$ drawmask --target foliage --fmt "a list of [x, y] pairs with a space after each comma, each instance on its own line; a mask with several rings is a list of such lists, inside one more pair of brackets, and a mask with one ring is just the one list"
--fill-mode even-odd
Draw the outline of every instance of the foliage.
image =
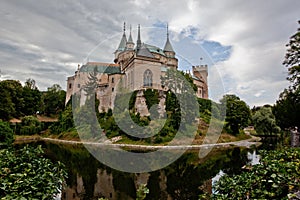
[[24, 102], [24, 106], [22, 110], [22, 113], [25, 115], [33, 115], [37, 113], [37, 111], [40, 111], [41, 101], [41, 93], [36, 86], [35, 80], [31, 79], [27, 79], [23, 88], [23, 92], [22, 95]]
[[[225, 119], [226, 123], [225, 127], [229, 130], [228, 131], [235, 135], [238, 134], [240, 129], [245, 127], [248, 125], [251, 115], [250, 110], [246, 103], [239, 98], [238, 96], [234, 95], [224, 95], [222, 99], [220, 101], [224, 108], [226, 104], [226, 117]], [[221, 112], [225, 113], [225, 110]]]
[[32, 116], [26, 116], [22, 118], [22, 120], [20, 130], [20, 134], [23, 135], [33, 135], [39, 133], [42, 129], [42, 125], [36, 117]]
[[7, 122], [4, 122], [0, 120], [0, 148], [1, 150], [1, 145], [7, 147], [7, 146], [11, 146], [14, 140], [14, 137], [13, 130], [12, 130]]
[[136, 200], [144, 200], [149, 192], [149, 190], [146, 185], [147, 184], [140, 184], [138, 188], [136, 193], [137, 197]]
[[21, 109], [22, 111], [24, 101], [22, 97], [22, 93], [23, 89], [21, 84], [19, 81], [11, 80], [3, 80], [5, 81], [0, 81], [0, 94], [1, 92], [0, 101], [0, 118], [4, 120], [8, 120], [11, 118], [21, 116]]
[[[146, 89], [148, 90], [144, 91], [144, 96], [146, 100], [146, 103], [148, 110], [154, 105], [160, 104], [159, 103], [159, 95], [158, 90], [152, 89]], [[155, 113], [151, 113], [151, 115], [158, 115], [158, 113], [157, 112]], [[157, 111], [157, 110], [156, 108], [155, 111]]]
[[262, 107], [256, 111], [252, 117], [252, 120], [254, 124], [256, 132], [259, 134], [262, 134], [271, 135], [274, 133], [279, 133], [280, 129], [280, 128], [276, 123], [275, 116], [273, 115], [271, 107]]
[[249, 171], [244, 172], [238, 175], [232, 177], [227, 175], [223, 176], [215, 186], [217, 193], [212, 196], [213, 199], [285, 199], [292, 198], [295, 193], [300, 190], [300, 153], [299, 149], [292, 149], [287, 149], [270, 151], [260, 151], [261, 158], [260, 163], [251, 167]]
[[44, 93], [42, 97], [43, 104], [43, 108], [44, 114], [48, 116], [52, 115], [56, 115], [64, 109], [65, 103], [66, 92], [62, 90], [62, 89], [58, 84], [54, 84], [54, 85], [48, 88], [47, 90], [48, 91]]
[[[192, 88], [194, 92], [197, 91], [197, 86], [193, 83], [193, 79], [192, 78], [189, 74], [185, 74], [184, 72], [171, 69], [168, 69], [165, 75], [166, 76], [161, 77], [161, 84], [165, 87], [166, 87], [170, 90], [176, 93], [184, 93], [188, 91], [189, 90], [189, 86], [192, 87]], [[184, 80], [191, 84], [189, 85], [183, 84], [186, 83], [182, 80], [184, 77]]]
[[59, 162], [54, 164], [48, 159], [42, 157], [43, 151], [40, 146], [36, 148], [26, 146], [19, 150], [9, 149], [1, 150], [0, 157], [0, 178], [0, 195], [1, 199], [53, 199], [54, 195], [59, 193], [61, 189], [63, 181], [66, 177], [66, 173], [64, 169], [64, 165]]
[[56, 122], [50, 126], [50, 129], [51, 133], [58, 134], [63, 132], [67, 132], [75, 128], [73, 116], [72, 107], [71, 101], [72, 103], [72, 96], [71, 99], [67, 105], [64, 110], [60, 115], [58, 119], [58, 122]]
[[[291, 35], [289, 43], [285, 46], [287, 46], [287, 51], [285, 57], [285, 61], [284, 59], [283, 64], [287, 67], [289, 71], [289, 75], [288, 80], [290, 80], [292, 84], [292, 88], [295, 89], [299, 87], [300, 81], [300, 29], [299, 27], [297, 31], [292, 37]], [[300, 19], [298, 22], [300, 26]]]
[[272, 109], [277, 121], [278, 125], [283, 129], [295, 126], [300, 127], [300, 87], [294, 91], [290, 89], [286, 89], [280, 94], [279, 98], [276, 102], [276, 103]]
[[0, 115], [1, 119], [8, 120], [14, 117], [19, 118], [25, 115], [31, 115], [35, 114], [40, 110], [41, 102], [41, 93], [36, 86], [34, 79], [27, 79], [23, 88], [19, 81], [13, 80], [5, 80], [0, 82], [0, 91], [1, 95], [0, 100]]

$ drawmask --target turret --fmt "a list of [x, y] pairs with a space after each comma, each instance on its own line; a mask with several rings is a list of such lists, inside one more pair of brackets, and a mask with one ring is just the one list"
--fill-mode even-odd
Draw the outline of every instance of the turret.
[[207, 83], [208, 72], [208, 68], [207, 65], [200, 65], [198, 66], [194, 66], [192, 67], [193, 73], [194, 76], [203, 81], [206, 83]]
[[126, 49], [131, 50], [135, 49], [134, 48], [134, 43], [132, 38], [131, 29], [131, 24], [130, 26], [130, 33], [129, 38], [126, 44]]
[[167, 26], [167, 40], [164, 48], [164, 52], [168, 58], [169, 57], [173, 58], [175, 57], [175, 53], [171, 44], [169, 40], [169, 36], [168, 25]]
[[116, 60], [120, 52], [124, 51], [126, 48], [127, 40], [125, 32], [125, 21], [124, 23], [123, 31], [123, 35], [122, 37], [119, 45], [116, 51], [115, 52], [115, 58]]

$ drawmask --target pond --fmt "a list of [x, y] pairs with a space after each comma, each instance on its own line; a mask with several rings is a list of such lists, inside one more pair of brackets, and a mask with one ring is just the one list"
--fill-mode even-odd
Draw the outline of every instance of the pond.
[[213, 181], [220, 173], [233, 174], [237, 174], [241, 172], [243, 166], [249, 162], [249, 152], [252, 152], [253, 150], [235, 147], [224, 149], [215, 149], [209, 153], [210, 154], [201, 160], [198, 156], [198, 151], [191, 150], [183, 154], [177, 161], [162, 169], [147, 173], [126, 173], [115, 170], [101, 163], [92, 156], [82, 145], [78, 145], [46, 143], [43, 142], [42, 145], [45, 150], [46, 156], [56, 161], [61, 161], [66, 165], [68, 176], [66, 183], [61, 194], [61, 200], [72, 199], [96, 199], [103, 197], [110, 199], [130, 200], [136, 198], [136, 191], [140, 184], [146, 184], [149, 190], [146, 199], [164, 200], [175, 199], [179, 200], [194, 199], [198, 199], [198, 196], [204, 192], [211, 193]]

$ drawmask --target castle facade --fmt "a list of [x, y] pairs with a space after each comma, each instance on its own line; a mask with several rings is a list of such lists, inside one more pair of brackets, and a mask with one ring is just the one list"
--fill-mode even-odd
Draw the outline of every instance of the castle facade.
[[[142, 91], [149, 88], [156, 89], [160, 91], [164, 91], [167, 89], [161, 86], [161, 77], [165, 76], [168, 69], [178, 70], [178, 59], [176, 58], [176, 54], [171, 44], [168, 31], [165, 45], [163, 49], [146, 43], [142, 43], [140, 31], [140, 26], [138, 26], [138, 32], [136, 44], [133, 41], [131, 31], [127, 40], [124, 23], [124, 31], [118, 47], [114, 53], [114, 63], [92, 62], [88, 62], [78, 68], [74, 75], [67, 78], [67, 85], [66, 104], [73, 94], [77, 93], [81, 94], [81, 97], [84, 97], [84, 85], [88, 82], [90, 73], [97, 72], [97, 86], [96, 90], [97, 96], [100, 102], [99, 109], [100, 112], [108, 111], [109, 107], [113, 109], [113, 104], [115, 96], [117, 84], [122, 78], [123, 86], [132, 91], [139, 91], [140, 96], [138, 106], [143, 107]], [[196, 97], [208, 99], [208, 87], [207, 80], [208, 72], [207, 65], [201, 66], [192, 66], [192, 73], [189, 74], [193, 79], [194, 84], [197, 86]]]

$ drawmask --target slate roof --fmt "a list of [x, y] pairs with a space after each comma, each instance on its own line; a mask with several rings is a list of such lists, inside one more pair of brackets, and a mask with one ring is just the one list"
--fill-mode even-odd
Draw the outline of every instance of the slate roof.
[[126, 47], [127, 40], [125, 32], [124, 32], [121, 40], [118, 48], [117, 51], [124, 51]]
[[173, 52], [174, 52], [173, 48], [170, 42], [168, 36], [167, 39], [164, 49], [164, 51]]
[[161, 48], [154, 46], [153, 45], [145, 44], [145, 45], [149, 51], [153, 53], [157, 53], [162, 55], [165, 56], [165, 54]]
[[155, 58], [149, 50], [145, 44], [142, 44], [141, 48], [137, 51], [137, 55], [140, 56], [148, 57], [153, 58]]

